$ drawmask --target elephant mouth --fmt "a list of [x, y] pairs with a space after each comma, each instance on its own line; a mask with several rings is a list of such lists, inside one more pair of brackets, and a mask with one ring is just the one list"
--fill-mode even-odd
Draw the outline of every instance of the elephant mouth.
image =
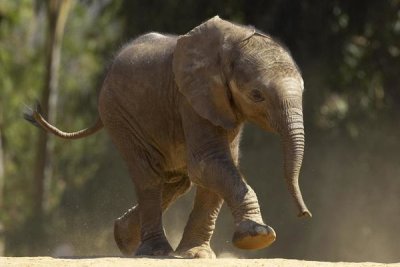
[[180, 168], [178, 169], [168, 170], [164, 172], [165, 182], [168, 183], [174, 183], [178, 182], [183, 179], [187, 176], [187, 172], [185, 168]]

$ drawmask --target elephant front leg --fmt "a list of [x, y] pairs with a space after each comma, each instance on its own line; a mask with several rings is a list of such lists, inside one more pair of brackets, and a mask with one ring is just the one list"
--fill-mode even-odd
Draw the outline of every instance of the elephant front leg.
[[181, 112], [186, 142], [188, 168], [189, 176], [194, 183], [207, 189], [222, 197], [232, 211], [236, 228], [233, 237], [233, 243], [236, 247], [244, 249], [258, 249], [269, 246], [276, 238], [274, 230], [263, 222], [256, 194], [246, 182], [236, 166], [237, 160], [237, 149], [238, 137], [241, 127], [229, 130], [213, 125], [209, 120], [200, 117], [191, 107], [185, 102]]
[[268, 246], [275, 241], [276, 235], [274, 230], [263, 222], [257, 197], [252, 188], [247, 184], [242, 176], [235, 166], [229, 154], [221, 151], [205, 159], [199, 160], [202, 164], [201, 172], [201, 177], [198, 182], [200, 185], [204, 186], [221, 196], [230, 208], [235, 222], [235, 231], [232, 240], [235, 246], [242, 249], [260, 249]]
[[267, 225], [263, 222], [257, 197], [252, 188], [242, 180], [241, 190], [240, 188], [241, 193], [235, 192], [233, 193], [234, 197], [229, 200], [228, 205], [231, 208], [235, 222], [235, 230], [232, 241], [235, 246], [241, 249], [259, 249], [267, 247], [273, 243], [276, 238], [276, 234], [273, 228]]
[[175, 252], [176, 255], [186, 258], [215, 258], [215, 254], [210, 246], [210, 240], [214, 230], [216, 220], [223, 202], [223, 199], [216, 194], [202, 187], [198, 186], [194, 203], [194, 206], [184, 231], [182, 239]]

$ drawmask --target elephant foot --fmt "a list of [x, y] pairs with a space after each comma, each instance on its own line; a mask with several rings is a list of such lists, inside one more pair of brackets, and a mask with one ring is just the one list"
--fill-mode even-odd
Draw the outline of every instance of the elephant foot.
[[137, 227], [129, 227], [128, 223], [127, 223], [122, 216], [114, 221], [114, 238], [117, 245], [119, 249], [124, 256], [133, 256], [140, 243], [140, 227], [138, 222]]
[[267, 247], [273, 243], [276, 238], [276, 234], [274, 230], [269, 226], [262, 224], [260, 224], [250, 220], [245, 220], [240, 222], [235, 231], [232, 241], [237, 248], [251, 250], [261, 249]]
[[193, 258], [202, 258], [215, 259], [216, 257], [215, 253], [214, 252], [209, 245], [200, 245], [202, 246], [197, 246], [185, 249], [181, 249], [179, 248], [175, 251], [173, 255], [179, 257], [192, 259]]
[[140, 244], [140, 245], [136, 252], [135, 256], [168, 256], [172, 255], [173, 251], [173, 250], [168, 241], [164, 238], [159, 238], [161, 239], [151, 240], [147, 240]]

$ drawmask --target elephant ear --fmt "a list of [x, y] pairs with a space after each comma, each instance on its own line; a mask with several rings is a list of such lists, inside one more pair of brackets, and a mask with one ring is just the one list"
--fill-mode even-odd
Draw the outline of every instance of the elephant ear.
[[177, 43], [173, 59], [173, 70], [179, 90], [186, 98], [196, 112], [202, 117], [210, 121], [215, 125], [220, 126], [226, 129], [230, 129], [236, 127], [237, 118], [231, 105], [229, 88], [227, 87], [222, 64], [225, 60], [223, 57], [224, 44], [229, 43], [229, 35], [235, 32], [240, 32], [243, 28], [223, 20], [216, 16], [193, 29], [188, 33], [179, 37]]

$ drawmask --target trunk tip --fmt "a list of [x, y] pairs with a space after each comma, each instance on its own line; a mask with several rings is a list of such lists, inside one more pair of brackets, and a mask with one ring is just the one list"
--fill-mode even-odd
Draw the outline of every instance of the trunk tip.
[[311, 218], [312, 216], [311, 212], [307, 210], [303, 210], [305, 211], [301, 211], [298, 215], [298, 217]]

